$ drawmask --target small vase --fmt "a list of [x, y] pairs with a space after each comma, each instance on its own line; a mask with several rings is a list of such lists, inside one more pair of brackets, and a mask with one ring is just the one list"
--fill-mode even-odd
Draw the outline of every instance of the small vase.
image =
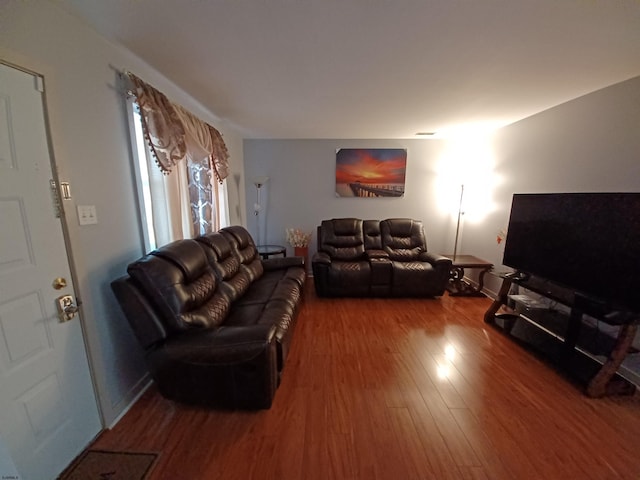
[[308, 248], [309, 247], [305, 246], [303, 247], [294, 247], [294, 254], [295, 256], [299, 256], [304, 258], [304, 261], [305, 269], [308, 263]]

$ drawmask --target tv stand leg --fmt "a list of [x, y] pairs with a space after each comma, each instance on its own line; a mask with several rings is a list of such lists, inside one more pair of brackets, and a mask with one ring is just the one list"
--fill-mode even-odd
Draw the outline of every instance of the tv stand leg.
[[573, 307], [570, 312], [568, 327], [565, 336], [562, 360], [565, 365], [569, 364], [572, 355], [576, 346], [580, 331], [582, 321], [583, 313], [579, 308]]
[[502, 305], [507, 305], [508, 294], [511, 288], [512, 280], [508, 278], [504, 278], [500, 289], [498, 293], [497, 297], [486, 312], [484, 316], [484, 323], [495, 324], [495, 315], [498, 311]]
[[625, 357], [632, 343], [637, 331], [637, 323], [629, 323], [621, 326], [615, 345], [606, 361], [595, 376], [592, 378], [587, 387], [587, 396], [594, 398], [598, 398], [610, 394], [633, 394], [635, 390], [635, 386], [627, 382], [615, 382], [611, 381]]

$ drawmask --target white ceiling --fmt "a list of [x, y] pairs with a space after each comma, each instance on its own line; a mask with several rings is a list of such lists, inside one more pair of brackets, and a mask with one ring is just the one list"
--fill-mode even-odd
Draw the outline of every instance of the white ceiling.
[[488, 127], [503, 126], [592, 91], [640, 75], [640, 0], [51, 0], [92, 25], [100, 34], [126, 47], [192, 95], [216, 115], [239, 128], [247, 138], [412, 138], [418, 132], [445, 132], [465, 126]]

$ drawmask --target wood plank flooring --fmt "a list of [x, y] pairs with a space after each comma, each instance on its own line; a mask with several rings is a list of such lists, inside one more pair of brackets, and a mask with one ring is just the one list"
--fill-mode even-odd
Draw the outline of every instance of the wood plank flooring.
[[247, 412], [210, 411], [177, 404], [163, 399], [152, 386], [112, 430], [104, 432], [91, 448], [160, 453], [149, 479], [266, 480], [376, 480], [435, 479], [439, 480], [588, 479], [640, 479], [640, 395], [594, 399], [584, 396], [581, 389], [534, 355], [482, 321], [490, 299], [449, 297], [432, 300], [408, 299], [318, 299], [309, 285], [294, 337], [293, 345], [273, 407], [269, 411]]

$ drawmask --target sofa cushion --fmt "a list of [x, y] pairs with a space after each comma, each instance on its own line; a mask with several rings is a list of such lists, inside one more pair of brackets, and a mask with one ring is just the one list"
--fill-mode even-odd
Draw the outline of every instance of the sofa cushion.
[[363, 229], [363, 220], [352, 218], [343, 218], [339, 219], [323, 220], [321, 224], [319, 249], [329, 254], [332, 259], [348, 261], [361, 259], [365, 251]]
[[265, 272], [261, 278], [253, 282], [251, 286], [244, 295], [234, 303], [239, 305], [246, 304], [265, 304], [272, 299], [285, 299], [293, 305], [297, 303], [300, 297], [302, 291], [301, 286], [296, 279], [289, 276], [286, 270]]
[[[302, 294], [302, 288], [296, 275], [290, 270], [266, 271], [261, 278], [253, 282], [245, 294], [233, 303], [224, 325], [239, 325], [264, 324], [276, 326], [277, 354], [277, 360], [278, 370], [282, 370], [286, 360], [297, 316], [297, 309], [300, 303]], [[303, 269], [295, 267], [294, 271]]]
[[393, 296], [402, 297], [426, 296], [433, 295], [433, 285], [438, 283], [438, 273], [430, 263], [418, 261], [392, 261], [392, 279], [391, 292]]
[[280, 301], [272, 300], [264, 304], [250, 304], [246, 303], [234, 305], [229, 314], [225, 322], [225, 326], [245, 326], [259, 324], [272, 325], [276, 327], [276, 335], [282, 336], [282, 330], [288, 329], [296, 312], [296, 308], [288, 302], [279, 300]]
[[370, 292], [370, 288], [371, 268], [368, 260], [352, 261], [348, 261], [334, 260], [330, 268], [327, 273], [327, 284], [330, 291], [340, 295], [351, 296], [368, 296]]
[[241, 264], [241, 268], [249, 277], [252, 282], [262, 276], [264, 269], [255, 245], [249, 233], [244, 227], [238, 226], [230, 226], [219, 230], [229, 241], [232, 247], [233, 253], [237, 258]]
[[421, 254], [426, 251], [426, 242], [421, 222], [416, 220], [408, 219], [388, 219], [380, 222], [380, 226], [382, 246], [383, 250], [388, 254], [390, 259], [403, 262], [414, 261], [419, 261]]
[[203, 249], [196, 240], [180, 240], [160, 248], [139, 260], [130, 264], [127, 271], [137, 286], [148, 295], [149, 299], [157, 308], [162, 320], [169, 331], [181, 331], [194, 327], [209, 328], [221, 324], [227, 315], [230, 305], [229, 291], [221, 287], [221, 283], [216, 278]]
[[232, 246], [229, 240], [225, 236], [218, 232], [214, 232], [196, 238], [204, 247], [205, 252], [217, 278], [229, 286], [231, 299], [233, 301], [242, 296], [250, 286], [251, 282], [251, 276], [247, 270], [241, 268], [241, 264], [238, 256], [234, 255]]

